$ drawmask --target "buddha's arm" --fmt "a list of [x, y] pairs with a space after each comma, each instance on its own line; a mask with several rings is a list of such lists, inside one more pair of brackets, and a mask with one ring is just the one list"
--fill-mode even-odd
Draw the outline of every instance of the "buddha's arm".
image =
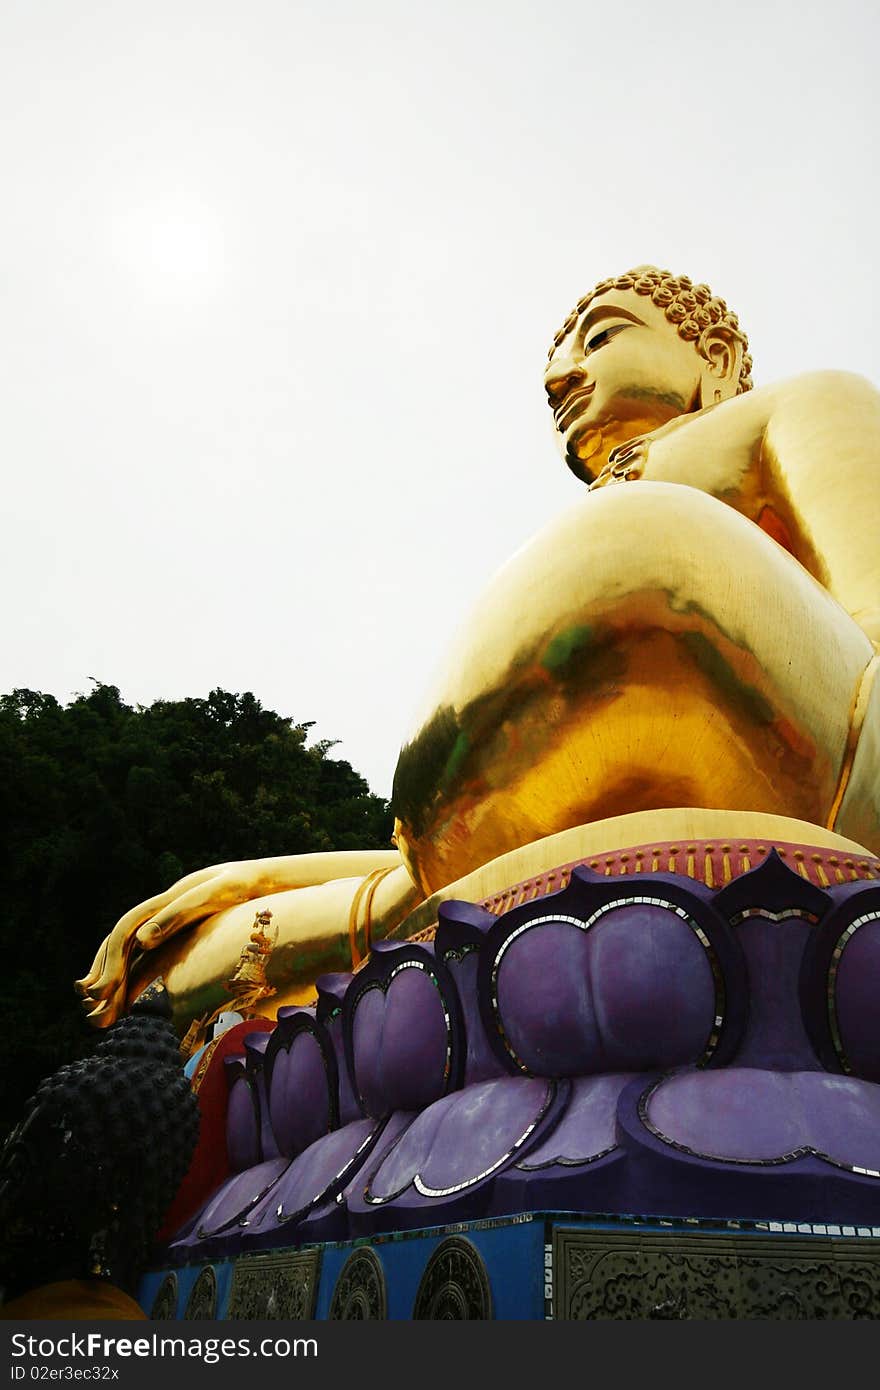
[[76, 984], [96, 1025], [108, 1026], [118, 1015], [124, 1001], [129, 960], [135, 947], [151, 951], [186, 928], [234, 906], [279, 893], [327, 883], [337, 879], [351, 879], [399, 867], [402, 859], [395, 849], [295, 855], [218, 864], [186, 876], [164, 892], [135, 906], [120, 919], [101, 945], [88, 974]]
[[762, 464], [769, 496], [776, 498], [784, 520], [823, 566], [815, 574], [876, 643], [880, 636], [880, 394], [864, 379], [845, 373], [827, 372], [796, 380], [782, 387], [763, 439]]
[[849, 373], [821, 372], [743, 395], [694, 417], [682, 417], [646, 440], [647, 450], [633, 471], [647, 479], [686, 483], [714, 495], [754, 521], [793, 554], [877, 642], [880, 638], [880, 453], [880, 396], [868, 382]]
[[315, 995], [315, 979], [325, 973], [350, 970], [366, 957], [373, 942], [392, 936], [400, 923], [423, 898], [398, 860], [397, 868], [380, 868], [364, 876], [334, 879], [289, 891], [282, 891], [222, 910], [171, 938], [132, 966], [129, 998], [134, 996], [160, 974], [164, 978], [177, 1026], [183, 1034], [193, 1020], [222, 1007], [239, 1007], [232, 985], [260, 911], [271, 912], [271, 920], [264, 928], [274, 942], [265, 960], [265, 980], [269, 993], [247, 1005], [272, 1018], [280, 1006], [311, 1003]]

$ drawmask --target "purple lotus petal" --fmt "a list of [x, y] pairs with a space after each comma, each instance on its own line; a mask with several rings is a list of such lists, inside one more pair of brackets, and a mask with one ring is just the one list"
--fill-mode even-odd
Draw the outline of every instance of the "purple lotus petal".
[[[376, 1122], [371, 1119], [363, 1119], [323, 1136], [291, 1162], [281, 1181], [273, 1187], [270, 1197], [252, 1214], [251, 1226], [258, 1227], [268, 1218], [277, 1222], [294, 1215], [318, 1200], [340, 1175], [351, 1165], [376, 1129]], [[283, 1211], [278, 1217], [278, 1207]]]
[[880, 921], [870, 921], [859, 926], [845, 944], [838, 965], [835, 989], [836, 1014], [843, 1050], [849, 1066], [855, 1073], [875, 1082], [880, 1081], [880, 1029], [877, 1024], [877, 995], [880, 978]]
[[360, 1106], [355, 1096], [345, 1053], [343, 1027], [341, 1013], [326, 1021], [325, 1026], [333, 1047], [337, 1063], [339, 1120], [340, 1125], [344, 1126], [352, 1121], [361, 1117]]
[[498, 971], [497, 996], [501, 1024], [514, 1054], [529, 1071], [542, 1076], [572, 1076], [607, 1071], [663, 1069], [698, 1059], [707, 1045], [715, 1014], [715, 990], [709, 955], [693, 929], [672, 909], [632, 901], [606, 913], [589, 928], [556, 919], [527, 928], [505, 948]]
[[295, 1036], [289, 1048], [278, 1052], [273, 1066], [270, 1102], [272, 1125], [280, 1151], [289, 1155], [297, 1154], [328, 1130], [330, 1121], [330, 1099], [326, 1068], [319, 1043], [311, 1033], [304, 1031]]
[[619, 1096], [632, 1077], [632, 1073], [579, 1078], [573, 1080], [571, 1098], [561, 1120], [549, 1134], [516, 1167], [526, 1172], [555, 1162], [575, 1164], [587, 1161], [613, 1148], [616, 1143], [616, 1113]]
[[464, 1077], [465, 1085], [509, 1074], [496, 1057], [489, 1043], [480, 1013], [477, 989], [477, 977], [479, 958], [477, 951], [470, 951], [460, 960], [448, 959], [446, 963], [456, 985], [462, 1005], [467, 1046]]
[[240, 1075], [234, 1082], [228, 1095], [226, 1126], [227, 1148], [230, 1168], [236, 1173], [259, 1164], [261, 1156], [255, 1109], [255, 1100], [249, 1080]]
[[441, 1099], [417, 1117], [374, 1175], [369, 1185], [372, 1197], [387, 1198], [414, 1184], [429, 1194], [469, 1186], [487, 1176], [512, 1155], [538, 1122], [552, 1094], [546, 1080], [508, 1077], [480, 1083]]
[[277, 1158], [257, 1165], [232, 1177], [212, 1196], [193, 1225], [189, 1237], [178, 1243], [183, 1245], [198, 1244], [200, 1240], [246, 1214], [252, 1206], [276, 1181], [288, 1166], [289, 1160], [285, 1158]]
[[353, 1026], [353, 1046], [355, 1073], [367, 1112], [377, 1117], [398, 1110], [420, 1110], [442, 1095], [446, 1078], [449, 1038], [441, 995], [427, 972], [412, 965], [406, 965], [392, 978], [385, 991], [378, 985], [366, 990], [355, 1010]]
[[827, 1156], [837, 1163], [880, 1171], [880, 1086], [854, 1078], [811, 1072], [775, 1072], [746, 1068], [731, 1068], [714, 1072], [689, 1072], [664, 1081], [648, 1100], [647, 1115], [650, 1126], [661, 1137], [705, 1157], [752, 1162], [771, 1162], [806, 1148]]
[[737, 927], [737, 937], [746, 958], [749, 984], [748, 1011], [744, 1037], [735, 1059], [736, 1065], [773, 1070], [818, 1070], [820, 1065], [807, 1036], [799, 995], [799, 977], [804, 949], [814, 933], [814, 927], [798, 918], [787, 918], [778, 922], [754, 916]]

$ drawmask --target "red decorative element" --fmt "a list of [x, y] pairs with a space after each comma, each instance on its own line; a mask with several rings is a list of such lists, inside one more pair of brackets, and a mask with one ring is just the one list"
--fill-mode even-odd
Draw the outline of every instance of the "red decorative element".
[[156, 1242], [164, 1245], [204, 1205], [208, 1198], [230, 1175], [226, 1138], [226, 1114], [228, 1090], [224, 1067], [224, 1058], [244, 1051], [244, 1038], [250, 1033], [271, 1031], [275, 1026], [274, 1020], [253, 1018], [233, 1026], [208, 1045], [196, 1068], [192, 1083], [199, 1102], [200, 1128], [198, 1143], [189, 1169], [166, 1216]]

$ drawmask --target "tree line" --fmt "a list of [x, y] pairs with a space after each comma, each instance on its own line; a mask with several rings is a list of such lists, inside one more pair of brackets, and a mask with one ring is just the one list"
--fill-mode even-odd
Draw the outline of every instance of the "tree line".
[[86, 971], [100, 942], [124, 911], [195, 869], [215, 862], [292, 853], [389, 846], [392, 822], [389, 806], [348, 763], [331, 757], [332, 741], [307, 742], [313, 722], [298, 723], [262, 706], [252, 693], [235, 694], [218, 688], [207, 697], [155, 702], [147, 707], [126, 705], [116, 686], [99, 683], [64, 706], [51, 695], [20, 688], [0, 697], [0, 774], [4, 787], [0, 817], [0, 953], [0, 1009], [6, 1053], [0, 1134], [16, 1122], [25, 1100], [45, 1074], [89, 1050], [95, 1034], [86, 1024], [71, 982]]

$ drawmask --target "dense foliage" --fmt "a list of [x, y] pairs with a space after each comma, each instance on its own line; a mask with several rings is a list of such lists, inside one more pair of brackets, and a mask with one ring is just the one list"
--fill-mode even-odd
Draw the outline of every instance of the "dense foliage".
[[125, 910], [196, 868], [228, 860], [311, 851], [388, 846], [392, 827], [388, 807], [347, 763], [330, 757], [330, 741], [307, 746], [309, 723], [298, 724], [262, 707], [253, 695], [214, 690], [207, 699], [159, 701], [146, 708], [126, 706], [115, 686], [99, 684], [64, 707], [53, 696], [21, 689], [0, 697], [0, 774], [4, 787], [0, 849], [2, 859], [0, 1011], [6, 1055], [2, 1131], [12, 1124], [40, 1078], [89, 1048], [95, 1039], [83, 1021], [71, 982], [86, 971], [102, 938]]

